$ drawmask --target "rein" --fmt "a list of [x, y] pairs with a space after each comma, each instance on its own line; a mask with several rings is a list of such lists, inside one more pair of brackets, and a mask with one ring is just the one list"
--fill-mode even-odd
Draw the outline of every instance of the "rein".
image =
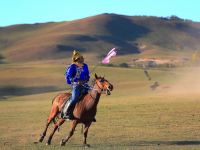
[[[90, 87], [83, 85], [82, 86], [90, 90], [93, 90], [98, 91], [98, 89], [94, 89], [94, 85], [93, 87], [89, 86]], [[102, 94], [103, 91], [107, 91], [105, 90], [104, 90], [99, 86], [97, 82], [95, 82], [98, 87], [101, 91]]]
[[[90, 85], [89, 87], [84, 85], [81, 85], [90, 90], [93, 90], [97, 92], [100, 90], [102, 91], [98, 94], [102, 94], [106, 93], [106, 89], [102, 89], [99, 85], [97, 81], [95, 81], [94, 85], [91, 87]], [[98, 89], [95, 89], [94, 87], [95, 83], [97, 85]], [[91, 91], [90, 94], [90, 95], [93, 100], [95, 100], [95, 98], [91, 95]]]
[[[89, 89], [96, 91], [98, 93], [99, 90], [100, 88], [101, 92], [99, 94], [101, 94], [107, 90], [104, 90], [99, 86], [97, 82], [95, 82], [98, 87], [99, 89], [96, 89], [94, 89], [94, 85], [92, 88]], [[95, 100], [95, 99], [91, 94], [91, 93], [90, 91], [90, 95], [93, 100]]]

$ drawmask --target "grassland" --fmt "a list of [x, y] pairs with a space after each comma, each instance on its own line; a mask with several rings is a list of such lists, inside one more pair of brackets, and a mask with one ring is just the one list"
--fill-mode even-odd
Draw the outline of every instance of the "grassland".
[[[191, 72], [192, 68], [173, 70], [149, 70], [152, 80], [148, 80], [141, 69], [130, 69], [106, 67], [98, 67], [96, 70], [97, 74], [104, 76], [115, 86], [111, 96], [102, 95], [98, 108], [98, 112], [96, 117], [97, 122], [92, 125], [89, 131], [88, 141], [91, 145], [91, 149], [134, 149], [142, 150], [161, 149], [165, 150], [169, 149], [178, 150], [199, 149], [200, 143], [199, 137], [200, 133], [199, 129], [200, 113], [200, 100], [198, 90], [198, 86], [193, 86], [199, 84], [198, 79], [194, 80], [194, 76], [189, 82], [181, 82], [190, 76], [184, 77], [187, 72]], [[65, 65], [54, 63], [27, 63], [25, 64], [2, 64], [0, 68], [0, 145], [2, 150], [9, 150], [14, 149], [18, 150], [69, 149], [82, 149], [81, 145], [82, 141], [82, 136], [80, 132], [81, 126], [78, 126], [74, 135], [68, 144], [64, 147], [59, 147], [59, 141], [67, 134], [69, 127], [69, 122], [65, 123], [61, 128], [60, 132], [56, 132], [51, 146], [45, 146], [45, 142], [34, 146], [33, 142], [37, 140], [44, 127], [51, 105], [51, 101], [56, 94], [65, 90], [65, 86], [64, 73]], [[161, 85], [156, 89], [151, 91], [150, 86], [156, 81]], [[199, 72], [197, 69], [193, 74], [197, 77]], [[183, 86], [187, 89], [183, 90], [179, 87]], [[192, 92], [195, 87], [195, 92]], [[92, 70], [93, 66], [90, 69]]]

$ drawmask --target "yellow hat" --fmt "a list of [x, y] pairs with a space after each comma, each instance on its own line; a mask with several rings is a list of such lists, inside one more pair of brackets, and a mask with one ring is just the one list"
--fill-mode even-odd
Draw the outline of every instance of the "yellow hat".
[[73, 52], [72, 59], [73, 62], [77, 61], [79, 58], [83, 58], [83, 57], [78, 51], [74, 50]]

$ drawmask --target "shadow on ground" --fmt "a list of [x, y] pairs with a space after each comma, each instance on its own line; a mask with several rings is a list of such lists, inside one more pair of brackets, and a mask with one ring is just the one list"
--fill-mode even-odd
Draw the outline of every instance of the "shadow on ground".
[[126, 143], [121, 142], [123, 143], [114, 144], [110, 143], [104, 144], [98, 144], [90, 145], [94, 148], [99, 148], [103, 147], [101, 146], [106, 147], [110, 149], [114, 149], [115, 147], [119, 148], [122, 147], [120, 148], [127, 147], [146, 147], [150, 146], [148, 147], [157, 146], [193, 146], [191, 145], [196, 146], [194, 145], [198, 146], [200, 145], [200, 141], [137, 141], [133, 142]]
[[26, 95], [39, 94], [49, 92], [51, 92], [63, 90], [63, 89], [53, 86], [48, 86], [32, 87], [27, 87], [11, 86], [6, 86], [4, 87], [0, 87], [0, 100], [2, 100], [6, 99], [6, 96], [21, 96]]
[[139, 142], [135, 142], [131, 143], [130, 147], [131, 145], [134, 146], [143, 146], [158, 145], [181, 145], [179, 146], [187, 145], [200, 145], [200, 141], [137, 141]]

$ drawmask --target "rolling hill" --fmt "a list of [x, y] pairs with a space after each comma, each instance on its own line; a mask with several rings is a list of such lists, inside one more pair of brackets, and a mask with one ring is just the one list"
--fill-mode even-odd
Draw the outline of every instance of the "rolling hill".
[[119, 56], [141, 55], [157, 56], [177, 55], [184, 53], [190, 53], [193, 51], [200, 51], [200, 23], [182, 19], [175, 16], [167, 18], [162, 17], [132, 16], [128, 16], [113, 14], [99, 14], [101, 15], [94, 16], [72, 21], [60, 22], [54, 22], [30, 24], [23, 24], [4, 27], [0, 27], [0, 60], [7, 63], [16, 62], [23, 62], [39, 60], [66, 59], [70, 57], [73, 49], [78, 49], [83, 53], [87, 53], [88, 57], [93, 59], [94, 61], [106, 54], [109, 49], [113, 47], [119, 48], [118, 52]]

